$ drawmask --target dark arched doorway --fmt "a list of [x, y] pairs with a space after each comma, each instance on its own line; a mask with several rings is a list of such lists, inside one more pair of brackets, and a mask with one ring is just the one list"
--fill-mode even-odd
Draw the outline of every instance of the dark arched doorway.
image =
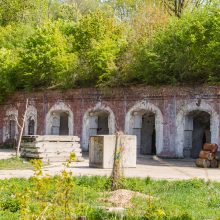
[[153, 112], [147, 111], [138, 111], [134, 112], [133, 113], [134, 117], [133, 134], [137, 136], [137, 145], [138, 151], [140, 154], [147, 155], [155, 155], [156, 153], [156, 139], [155, 120], [155, 115]]
[[34, 135], [35, 133], [35, 121], [33, 119], [29, 118], [28, 123], [28, 135]]
[[59, 111], [51, 113], [53, 114], [52, 122], [51, 133], [53, 135], [69, 135], [69, 129], [68, 120], [69, 116], [68, 113], [64, 112], [57, 112]]
[[188, 114], [187, 115], [185, 119], [184, 142], [184, 147], [183, 151], [184, 157], [186, 157], [197, 158], [202, 147], [204, 143], [209, 143], [211, 142], [210, 121], [210, 114], [204, 111], [196, 110], [192, 111]]

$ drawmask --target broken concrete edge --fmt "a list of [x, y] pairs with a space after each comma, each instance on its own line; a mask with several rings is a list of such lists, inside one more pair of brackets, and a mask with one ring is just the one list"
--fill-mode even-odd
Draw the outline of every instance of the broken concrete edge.
[[49, 141], [54, 142], [80, 142], [80, 138], [78, 136], [64, 135], [24, 135], [23, 137], [22, 135], [22, 140], [30, 142], [29, 141], [29, 140], [33, 141], [34, 140], [36, 142], [48, 141], [49, 143]]
[[[63, 136], [47, 135], [43, 136], [38, 135], [34, 136], [24, 136], [23, 139], [25, 142], [23, 146], [22, 144], [21, 151], [21, 155], [23, 158], [34, 159], [40, 159], [43, 161], [62, 161], [64, 162], [69, 159], [70, 153], [74, 153], [77, 161], [81, 161], [82, 159], [82, 155], [80, 146], [79, 141], [79, 137], [75, 136]], [[27, 141], [30, 140], [30, 142]]]

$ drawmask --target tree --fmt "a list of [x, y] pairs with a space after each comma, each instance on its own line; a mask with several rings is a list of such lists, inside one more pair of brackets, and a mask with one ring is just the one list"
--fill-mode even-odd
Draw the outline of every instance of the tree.
[[68, 82], [72, 76], [75, 65], [76, 59], [76, 55], [70, 52], [68, 46], [67, 40], [65, 36], [61, 31], [62, 23], [56, 22], [52, 23], [50, 22], [45, 24], [41, 27], [38, 27], [35, 33], [28, 39], [26, 45], [25, 43], [24, 49], [20, 54], [21, 59], [18, 65], [17, 76], [18, 81], [17, 88], [26, 88], [30, 89], [37, 88], [60, 87], [65, 87], [67, 83], [72, 83], [74, 87], [74, 81]]
[[56, 5], [56, 9], [54, 12], [54, 18], [57, 19], [62, 19], [68, 21], [77, 21], [84, 15], [88, 13], [96, 10], [99, 6], [100, 2], [97, 0], [65, 0], [61, 2], [58, 1]]
[[110, 83], [109, 77], [117, 70], [116, 59], [121, 49], [125, 43], [125, 39], [123, 37], [123, 29], [120, 25], [116, 23], [115, 19], [106, 14], [99, 10], [98, 11], [90, 13], [82, 18], [74, 28], [72, 33], [75, 39], [74, 43], [75, 43], [74, 49], [78, 54], [79, 58], [79, 62], [78, 71], [80, 77], [78, 79], [80, 85], [92, 85]]
[[120, 19], [121, 21], [130, 20], [135, 13], [139, 10], [141, 6], [147, 2], [146, 0], [107, 0], [103, 2], [111, 6], [113, 9], [116, 17]]
[[31, 23], [38, 24], [42, 23], [47, 19], [49, 14], [48, 10], [50, 10], [50, 4], [52, 0], [0, 0], [0, 25], [6, 26], [6, 25], [14, 23]]
[[[137, 0], [108, 0], [104, 1], [94, 0], [9, 0], [0, 0], [0, 86], [1, 100], [12, 91], [24, 89], [67, 88], [90, 86], [115, 86], [139, 84], [210, 83], [219, 83], [219, 62], [220, 56], [219, 3], [213, 3], [198, 1], [172, 0]], [[172, 15], [177, 15], [170, 17], [165, 9]]]
[[[160, 4], [155, 4], [149, 1], [143, 2], [141, 7], [137, 8], [136, 13], [130, 18], [129, 22], [126, 22], [126, 37], [128, 42], [126, 46], [121, 50], [117, 60], [118, 72], [117, 77], [114, 77], [120, 79], [116, 83], [116, 85], [128, 85], [140, 83], [145, 83], [144, 79], [142, 78], [143, 74], [141, 64], [142, 66], [142, 60], [140, 64], [138, 61], [144, 59], [144, 55], [140, 48], [144, 47], [154, 38], [155, 34], [159, 28], [164, 29], [168, 23], [169, 17], [167, 13], [163, 9]], [[131, 63], [136, 63], [136, 67], [139, 71], [132, 71], [135, 70], [131, 68]]]
[[162, 3], [165, 7], [167, 11], [170, 15], [174, 15], [179, 18], [180, 18], [185, 10], [185, 9], [189, 9], [190, 11], [194, 11], [195, 8], [198, 8], [202, 6], [210, 4], [213, 1], [211, 0], [161, 0]]
[[0, 27], [0, 101], [1, 101], [9, 94], [14, 91], [14, 80], [15, 72], [14, 72], [17, 66], [19, 59], [19, 54], [22, 49], [27, 38], [31, 35], [32, 31], [32, 28], [28, 25], [8, 25], [4, 27]]
[[142, 41], [154, 37], [155, 32], [158, 28], [162, 28], [166, 26], [168, 22], [168, 18], [169, 18], [167, 14], [160, 5], [158, 5], [147, 3], [148, 4], [144, 4], [139, 8], [137, 12], [132, 18], [130, 22], [132, 30], [133, 30], [133, 36], [132, 40], [138, 41]]
[[133, 70], [132, 75], [135, 76], [138, 82], [144, 82], [148, 84], [163, 84], [184, 83], [191, 84], [214, 83], [220, 82], [220, 66], [218, 65], [220, 57], [220, 37], [219, 32], [220, 22], [220, 17], [219, 8], [214, 5], [195, 10], [193, 14], [190, 13], [183, 15], [181, 19], [173, 19], [165, 29], [158, 30], [153, 39], [149, 42], [138, 45], [136, 53], [136, 59], [133, 64]]
[[10, 24], [6, 26], [0, 26], [0, 47], [3, 48], [12, 49], [14, 54], [18, 52], [15, 51], [23, 50], [22, 49], [27, 39], [32, 35], [34, 31], [34, 27], [28, 24]]
[[13, 55], [12, 51], [5, 48], [1, 48], [0, 51], [0, 102], [4, 100], [5, 97], [13, 91], [14, 91], [14, 89], [10, 82], [9, 73], [9, 71], [13, 68], [14, 62]]

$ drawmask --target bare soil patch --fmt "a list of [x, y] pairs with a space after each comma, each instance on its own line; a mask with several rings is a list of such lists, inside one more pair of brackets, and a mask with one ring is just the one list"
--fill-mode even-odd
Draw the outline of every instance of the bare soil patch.
[[130, 190], [122, 189], [118, 189], [120, 190], [111, 191], [113, 192], [108, 192], [104, 193], [104, 196], [106, 196], [106, 198], [99, 199], [103, 202], [115, 207], [120, 207], [127, 208], [131, 206], [132, 200], [135, 197], [140, 197], [144, 199], [153, 199], [153, 197], [139, 192], [137, 192]]

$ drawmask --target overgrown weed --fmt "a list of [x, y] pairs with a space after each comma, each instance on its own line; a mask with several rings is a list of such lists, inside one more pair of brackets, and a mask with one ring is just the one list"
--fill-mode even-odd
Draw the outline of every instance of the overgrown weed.
[[[0, 181], [0, 220], [27, 219], [52, 219], [56, 220], [63, 219], [73, 219], [79, 216], [87, 216], [88, 220], [117, 219], [121, 219], [120, 215], [108, 212], [102, 208], [106, 205], [99, 199], [103, 192], [111, 191], [111, 181], [106, 177], [95, 176], [91, 177], [86, 176], [74, 177], [70, 171], [67, 164], [66, 169], [59, 175], [52, 177], [43, 175], [41, 171], [42, 166], [41, 162], [36, 161], [35, 168], [35, 176], [29, 179], [12, 179]], [[126, 178], [124, 177], [120, 179], [120, 187], [126, 189], [140, 192], [153, 197], [153, 199], [133, 198], [131, 208], [126, 209], [123, 215], [123, 220], [142, 220], [153, 219], [164, 220], [186, 220], [209, 219], [217, 220], [220, 215], [220, 208], [219, 196], [220, 184], [216, 182], [205, 182], [202, 180], [196, 179], [181, 181], [154, 180], [149, 178], [142, 179], [138, 178]]]

